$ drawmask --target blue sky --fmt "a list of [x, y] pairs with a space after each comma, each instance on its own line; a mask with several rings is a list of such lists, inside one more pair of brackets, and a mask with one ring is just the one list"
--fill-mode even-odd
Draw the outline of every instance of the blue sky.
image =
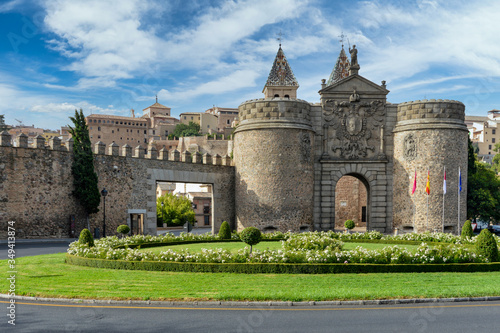
[[18, 125], [17, 119], [28, 125], [53, 129], [66, 125], [75, 108], [82, 108], [85, 114], [98, 113], [129, 116], [132, 108], [140, 115], [143, 109], [154, 103], [157, 94], [160, 103], [172, 108], [172, 115], [177, 116], [182, 112], [201, 112], [213, 106], [236, 107], [245, 100], [263, 97], [262, 91], [278, 48], [277, 35], [280, 31], [284, 34], [282, 47], [300, 85], [298, 97], [314, 103], [319, 101], [321, 79], [328, 79], [341, 47], [338, 36], [343, 32], [359, 50], [358, 57], [361, 75], [377, 83], [385, 79], [390, 92], [388, 100], [393, 103], [422, 99], [454, 99], [464, 102], [468, 115], [486, 115], [487, 110], [500, 109], [500, 1], [469, 1], [379, 1], [279, 0], [221, 1], [89, 0], [0, 0], [0, 114], [5, 114], [7, 124]]

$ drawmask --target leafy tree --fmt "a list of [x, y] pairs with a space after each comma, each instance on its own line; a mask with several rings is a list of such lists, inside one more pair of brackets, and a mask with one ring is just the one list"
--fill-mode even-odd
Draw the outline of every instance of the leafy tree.
[[492, 219], [495, 221], [500, 221], [500, 180], [494, 171], [487, 168], [485, 164], [475, 161], [475, 172], [468, 174], [467, 210], [468, 218], [474, 219], [480, 217], [487, 220]]
[[191, 206], [191, 202], [188, 198], [183, 196], [179, 196], [169, 193], [168, 193], [163, 196], [157, 197], [157, 215], [158, 221], [162, 220], [161, 221], [169, 226], [181, 226], [187, 221], [194, 225], [195, 219], [195, 213]]
[[247, 244], [251, 246], [250, 251], [250, 253], [252, 253], [253, 245], [254, 245], [258, 244], [261, 240], [262, 239], [262, 235], [260, 230], [254, 227], [246, 227], [240, 234], [240, 239]]
[[5, 124], [4, 115], [0, 115], [0, 132], [5, 131], [7, 131], [11, 128]]
[[177, 124], [174, 130], [173, 135], [176, 137], [182, 137], [197, 136], [201, 136], [200, 129], [200, 125], [196, 123], [190, 121], [188, 125], [184, 124]]
[[79, 112], [75, 109], [75, 116], [70, 118], [74, 125], [74, 127], [69, 126], [69, 132], [72, 136], [74, 141], [73, 148], [73, 159], [72, 170], [74, 187], [73, 194], [83, 207], [87, 214], [97, 213], [100, 202], [100, 193], [98, 189], [98, 178], [94, 168], [94, 161], [88, 129], [82, 109]]

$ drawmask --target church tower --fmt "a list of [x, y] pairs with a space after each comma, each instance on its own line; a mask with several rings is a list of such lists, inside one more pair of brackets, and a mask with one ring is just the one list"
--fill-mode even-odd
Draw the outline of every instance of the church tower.
[[264, 85], [263, 92], [266, 98], [273, 98], [278, 97], [282, 98], [295, 99], [297, 98], [297, 90], [299, 85], [293, 73], [280, 44], [279, 49], [276, 56], [271, 70], [265, 86]]

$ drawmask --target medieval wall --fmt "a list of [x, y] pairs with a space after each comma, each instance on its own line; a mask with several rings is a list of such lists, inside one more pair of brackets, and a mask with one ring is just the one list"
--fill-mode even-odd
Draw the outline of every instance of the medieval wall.
[[[105, 188], [109, 191], [106, 200], [106, 225], [107, 235], [115, 234], [118, 225], [127, 223], [131, 212], [145, 212], [144, 233], [156, 235], [156, 181], [203, 183], [213, 184], [214, 209], [212, 214], [213, 230], [217, 231], [223, 220], [234, 223], [234, 170], [228, 157], [214, 156], [162, 150], [158, 152], [151, 146], [146, 157], [142, 148], [134, 151], [128, 145], [120, 148], [115, 144], [107, 146], [98, 142], [95, 146], [95, 169], [99, 179], [99, 189]], [[70, 237], [70, 215], [74, 215], [76, 236], [87, 224], [85, 215], [71, 193], [73, 188], [71, 170], [72, 159], [71, 146], [63, 147], [56, 144], [49, 149], [39, 140], [37, 147], [27, 147], [27, 143], [16, 147], [10, 146], [10, 139], [3, 138], [0, 147], [0, 234], [2, 238], [6, 238], [7, 221], [15, 221], [18, 238]], [[103, 219], [102, 200], [100, 212], [90, 216], [90, 226], [93, 231], [96, 226], [102, 230]]]

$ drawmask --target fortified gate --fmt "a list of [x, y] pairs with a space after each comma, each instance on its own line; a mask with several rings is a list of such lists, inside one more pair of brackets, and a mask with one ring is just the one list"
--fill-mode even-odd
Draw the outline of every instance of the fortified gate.
[[[94, 165], [99, 178], [99, 188], [106, 187], [109, 191], [106, 213], [109, 230], [114, 231], [118, 225], [126, 223], [134, 227], [140, 220], [142, 233], [157, 234], [156, 185], [161, 181], [205, 183], [213, 186], [212, 232], [216, 232], [225, 219], [238, 231], [254, 225], [263, 231], [302, 231], [343, 229], [343, 222], [357, 213], [343, 211], [344, 201], [336, 199], [346, 193], [358, 196], [366, 229], [389, 233], [396, 227], [403, 232], [443, 231], [457, 232], [466, 215], [468, 131], [464, 122], [465, 108], [461, 102], [450, 100], [424, 100], [393, 104], [387, 101], [388, 91], [384, 80], [379, 85], [361, 76], [355, 46], [351, 50], [351, 62], [347, 58], [343, 46], [329, 80], [323, 80], [319, 91], [320, 103], [313, 104], [297, 98], [298, 83], [280, 46], [263, 92], [264, 98], [246, 101], [239, 106], [239, 124], [235, 130], [233, 141], [233, 157], [161, 150], [149, 145], [146, 157], [140, 145], [134, 151], [127, 145], [120, 147], [113, 143], [96, 143]], [[9, 133], [3, 131], [0, 135], [0, 225], [5, 232], [9, 220], [15, 220], [19, 237], [67, 237], [89, 225], [93, 228], [100, 227], [104, 217], [100, 211], [87, 222], [81, 208], [72, 195], [71, 166], [72, 154], [71, 141], [64, 147], [54, 138], [47, 149], [42, 137], [37, 138], [32, 147], [28, 147], [27, 136], [18, 136], [13, 147]], [[77, 228], [70, 232], [68, 220], [73, 215]], [[344, 188], [346, 178], [352, 185]], [[447, 182], [444, 188], [445, 169]]]
[[[392, 104], [387, 101], [388, 91], [384, 80], [380, 85], [360, 76], [355, 46], [351, 50], [351, 63], [347, 58], [343, 47], [328, 81], [323, 80], [319, 92], [321, 103], [313, 104], [296, 98], [298, 83], [280, 46], [263, 93], [265, 98], [243, 102], [239, 108], [239, 125], [234, 135], [236, 220], [238, 230], [251, 225], [256, 226], [263, 230], [299, 231], [308, 230], [330, 230], [342, 228], [344, 221], [335, 217], [337, 185], [342, 177], [351, 176], [358, 179], [366, 190], [364, 217], [367, 229], [390, 233], [395, 227], [404, 232], [443, 231], [457, 231], [459, 216], [466, 217], [467, 129], [464, 123], [465, 107], [461, 102], [448, 100], [429, 100]], [[448, 175], [448, 193], [444, 196], [443, 180], [445, 167]], [[462, 196], [458, 191], [459, 168], [462, 176]], [[424, 192], [429, 174], [430, 194]]]

